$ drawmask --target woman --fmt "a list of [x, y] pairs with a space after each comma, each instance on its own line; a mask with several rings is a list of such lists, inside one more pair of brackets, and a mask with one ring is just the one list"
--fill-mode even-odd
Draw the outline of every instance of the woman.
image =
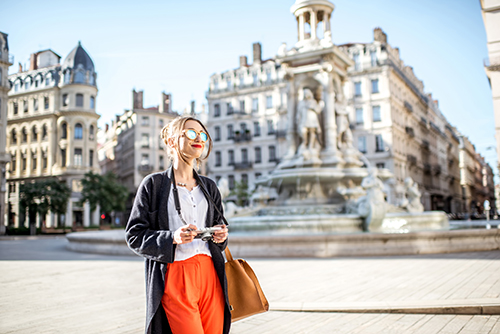
[[[166, 171], [149, 175], [142, 182], [137, 191], [130, 217], [126, 229], [126, 239], [129, 246], [134, 252], [145, 258], [147, 311], [146, 333], [203, 334], [229, 334], [231, 319], [227, 294], [227, 285], [222, 254], [227, 244], [228, 231], [222, 220], [222, 212], [221, 197], [215, 182], [208, 178], [198, 175], [195, 170], [198, 167], [207, 143], [208, 147], [205, 158], [209, 155], [212, 144], [206, 128], [200, 121], [192, 117], [184, 116], [175, 119], [162, 129], [161, 136], [167, 146], [168, 153], [172, 161], [172, 166]], [[205, 241], [195, 238], [199, 228], [218, 226], [219, 230], [214, 233], [211, 240]]]

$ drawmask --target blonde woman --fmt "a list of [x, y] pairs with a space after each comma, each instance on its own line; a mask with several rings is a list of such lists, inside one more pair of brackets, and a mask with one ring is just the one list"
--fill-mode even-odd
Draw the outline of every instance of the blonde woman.
[[[203, 334], [229, 334], [231, 319], [227, 294], [227, 286], [222, 253], [226, 247], [228, 232], [222, 216], [221, 197], [215, 182], [208, 178], [198, 175], [196, 171], [201, 160], [206, 158], [211, 151], [212, 141], [205, 126], [196, 118], [185, 116], [175, 119], [162, 129], [162, 136], [173, 164], [167, 171], [152, 174], [145, 177], [138, 189], [126, 230], [126, 239], [129, 246], [134, 252], [145, 258], [147, 312], [146, 333]], [[213, 227], [213, 234], [205, 234], [205, 241], [198, 238], [200, 229]]]

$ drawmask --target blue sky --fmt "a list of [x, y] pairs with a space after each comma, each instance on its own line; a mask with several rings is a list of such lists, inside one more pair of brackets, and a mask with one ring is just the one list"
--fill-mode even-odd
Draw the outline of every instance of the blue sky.
[[[295, 0], [272, 0], [236, 1], [232, 0], [190, 1], [114, 1], [90, 0], [78, 2], [49, 0], [43, 1], [18, 0], [3, 2], [0, 30], [8, 34], [10, 51], [15, 57], [15, 65], [11, 67], [10, 73], [17, 71], [17, 62], [28, 63], [30, 53], [49, 48], [64, 58], [80, 41], [92, 58], [98, 74], [97, 112], [101, 115], [100, 126], [131, 107], [131, 89], [144, 90], [145, 106], [157, 105], [162, 91], [173, 93], [173, 110], [182, 111], [194, 98], [198, 111], [204, 103], [210, 74], [238, 67], [240, 55], [247, 55], [251, 61], [252, 43], [261, 41], [264, 59], [274, 56], [283, 41], [292, 46], [297, 40], [296, 22], [289, 9]], [[373, 41], [373, 28], [381, 27], [388, 36], [389, 45], [400, 48], [400, 55], [406, 64], [412, 66], [417, 77], [424, 82], [425, 91], [433, 94], [446, 118], [473, 142], [492, 167], [496, 166], [496, 149], [487, 149], [495, 145], [493, 108], [490, 89], [483, 65], [483, 59], [487, 57], [486, 38], [479, 0], [400, 0], [334, 0], [335, 9], [331, 21], [334, 44]]]

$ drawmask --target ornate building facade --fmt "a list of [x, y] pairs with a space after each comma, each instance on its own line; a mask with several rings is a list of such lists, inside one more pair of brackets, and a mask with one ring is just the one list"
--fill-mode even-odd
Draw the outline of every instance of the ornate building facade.
[[11, 160], [6, 150], [7, 116], [8, 94], [10, 87], [8, 79], [8, 70], [12, 63], [12, 59], [9, 54], [8, 35], [4, 33], [0, 32], [0, 234], [4, 234], [5, 230], [5, 204], [6, 182], [6, 164]]
[[50, 213], [45, 217], [36, 217], [37, 227], [44, 223], [48, 227], [66, 225], [88, 226], [92, 224], [100, 224], [97, 212], [91, 213], [88, 205], [81, 206], [80, 202], [81, 180], [86, 172], [100, 173], [100, 168], [97, 159], [97, 121], [99, 117], [95, 110], [97, 93], [96, 74], [92, 59], [79, 43], [69, 54], [61, 64], [59, 55], [51, 50], [43, 50], [31, 55], [29, 69], [23, 69], [20, 64], [18, 73], [9, 76], [10, 86], [8, 107], [7, 150], [11, 158], [8, 167], [7, 177], [8, 183], [8, 194], [6, 200], [8, 206], [7, 215], [8, 225], [18, 227], [27, 224], [26, 213], [19, 207], [19, 190], [21, 184], [54, 177], [67, 184], [72, 191], [66, 214], [58, 217]]

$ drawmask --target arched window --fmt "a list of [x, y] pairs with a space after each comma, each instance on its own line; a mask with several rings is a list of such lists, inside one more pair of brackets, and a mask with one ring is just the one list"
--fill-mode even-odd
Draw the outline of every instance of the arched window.
[[42, 127], [42, 140], [47, 140], [48, 134], [47, 126], [45, 123]]
[[30, 77], [26, 78], [24, 82], [24, 86], [25, 90], [29, 89], [30, 87], [30, 78], [28, 78]]
[[64, 82], [65, 84], [69, 84], [70, 82], [71, 74], [70, 70], [66, 70], [64, 74]]
[[36, 142], [38, 139], [38, 132], [36, 126], [33, 126], [32, 129], [32, 142]]
[[63, 123], [61, 127], [61, 139], [67, 139], [67, 123]]
[[94, 139], [94, 126], [92, 125], [90, 125], [89, 130], [89, 140], [93, 141]]
[[83, 128], [81, 124], [79, 123], [78, 122], [75, 126], [74, 140], [75, 139], [82, 139], [83, 137]]
[[74, 81], [76, 83], [84, 83], [85, 81], [85, 75], [83, 71], [82, 70], [78, 70], [77, 72], [76, 70]]
[[17, 144], [17, 134], [15, 129], [12, 129], [11, 134], [11, 143], [13, 144]]
[[45, 86], [49, 86], [51, 83], [51, 74], [49, 73], [47, 73], [45, 79]]
[[27, 142], [27, 131], [25, 127], [22, 130], [22, 142], [25, 143]]

